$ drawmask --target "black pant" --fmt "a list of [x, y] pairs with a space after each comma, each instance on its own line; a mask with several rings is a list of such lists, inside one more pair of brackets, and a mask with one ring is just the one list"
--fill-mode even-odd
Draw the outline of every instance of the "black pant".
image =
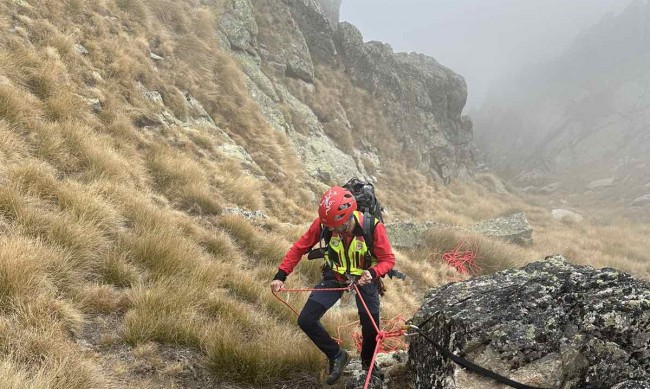
[[[320, 350], [330, 359], [334, 359], [341, 348], [327, 332], [320, 322], [321, 317], [339, 300], [343, 292], [337, 291], [313, 291], [298, 317], [298, 324], [305, 333]], [[376, 337], [377, 333], [367, 312], [358, 296], [355, 296], [362, 330], [362, 342], [361, 359], [369, 361], [373, 356], [376, 345]], [[380, 301], [377, 286], [371, 283], [358, 288], [376, 324], [380, 326], [379, 315]], [[339, 283], [326, 277], [314, 289], [342, 287]]]

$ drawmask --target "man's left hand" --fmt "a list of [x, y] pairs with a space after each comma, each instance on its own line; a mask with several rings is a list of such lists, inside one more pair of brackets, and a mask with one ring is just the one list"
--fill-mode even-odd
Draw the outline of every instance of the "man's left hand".
[[372, 282], [372, 277], [371, 273], [367, 270], [364, 270], [361, 275], [358, 282], [359, 285], [364, 285], [368, 284]]

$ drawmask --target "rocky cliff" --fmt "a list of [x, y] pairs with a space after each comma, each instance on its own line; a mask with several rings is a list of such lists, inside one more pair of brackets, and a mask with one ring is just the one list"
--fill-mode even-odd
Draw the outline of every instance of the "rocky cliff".
[[287, 133], [310, 175], [324, 182], [339, 182], [355, 175], [374, 176], [381, 172], [381, 165], [392, 158], [399, 159], [442, 182], [455, 177], [470, 178], [475, 166], [471, 122], [460, 116], [468, 94], [463, 78], [430, 58], [419, 54], [394, 53], [389, 45], [377, 42], [364, 42], [361, 33], [349, 23], [338, 23], [340, 0], [271, 0], [265, 1], [233, 0], [228, 2], [218, 27], [223, 46], [237, 59], [246, 76], [250, 94], [259, 105], [263, 114], [276, 130]]
[[[650, 159], [647, 151], [650, 147], [650, 134], [647, 129], [650, 122], [650, 30], [650, 3], [640, 0], [633, 2], [619, 14], [607, 17], [577, 38], [567, 52], [548, 63], [525, 69], [518, 75], [510, 75], [494, 87], [482, 109], [475, 115], [478, 142], [487, 153], [490, 163], [498, 170], [517, 180], [522, 186], [533, 185], [540, 187], [556, 181], [561, 183], [558, 187], [581, 193], [588, 191], [607, 191], [612, 200], [631, 204], [635, 199], [648, 193], [650, 182]], [[611, 179], [610, 185], [589, 188], [590, 183], [602, 179]]]
[[[512, 269], [433, 289], [427, 293], [422, 306], [414, 318], [415, 325], [421, 323], [421, 330], [443, 347], [505, 377], [531, 386], [550, 388], [646, 388], [650, 386], [650, 284], [609, 268], [598, 270], [583, 266], [573, 266], [560, 256], [553, 256], [519, 269]], [[443, 356], [420, 335], [412, 338], [409, 350], [410, 364], [416, 388], [474, 388], [497, 387], [495, 382], [460, 368]]]

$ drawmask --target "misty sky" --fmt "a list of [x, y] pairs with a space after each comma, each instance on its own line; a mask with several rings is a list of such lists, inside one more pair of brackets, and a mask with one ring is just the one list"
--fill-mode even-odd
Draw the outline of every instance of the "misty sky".
[[579, 32], [596, 23], [608, 13], [618, 13], [632, 0], [343, 0], [340, 19], [348, 21], [358, 27], [366, 40], [376, 40], [391, 44], [395, 51], [416, 51], [433, 57], [441, 63], [464, 76], [468, 85], [468, 108], [476, 107], [482, 102], [486, 91], [492, 81], [528, 64], [553, 58], [566, 49]]

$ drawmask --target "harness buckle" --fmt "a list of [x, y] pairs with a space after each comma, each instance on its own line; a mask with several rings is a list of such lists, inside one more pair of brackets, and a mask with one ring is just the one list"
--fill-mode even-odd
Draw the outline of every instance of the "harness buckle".
[[357, 282], [357, 278], [354, 276], [348, 273], [345, 274], [346, 278], [346, 283], [349, 285], [347, 291], [353, 294], [356, 294], [356, 290], [355, 290], [354, 286]]

